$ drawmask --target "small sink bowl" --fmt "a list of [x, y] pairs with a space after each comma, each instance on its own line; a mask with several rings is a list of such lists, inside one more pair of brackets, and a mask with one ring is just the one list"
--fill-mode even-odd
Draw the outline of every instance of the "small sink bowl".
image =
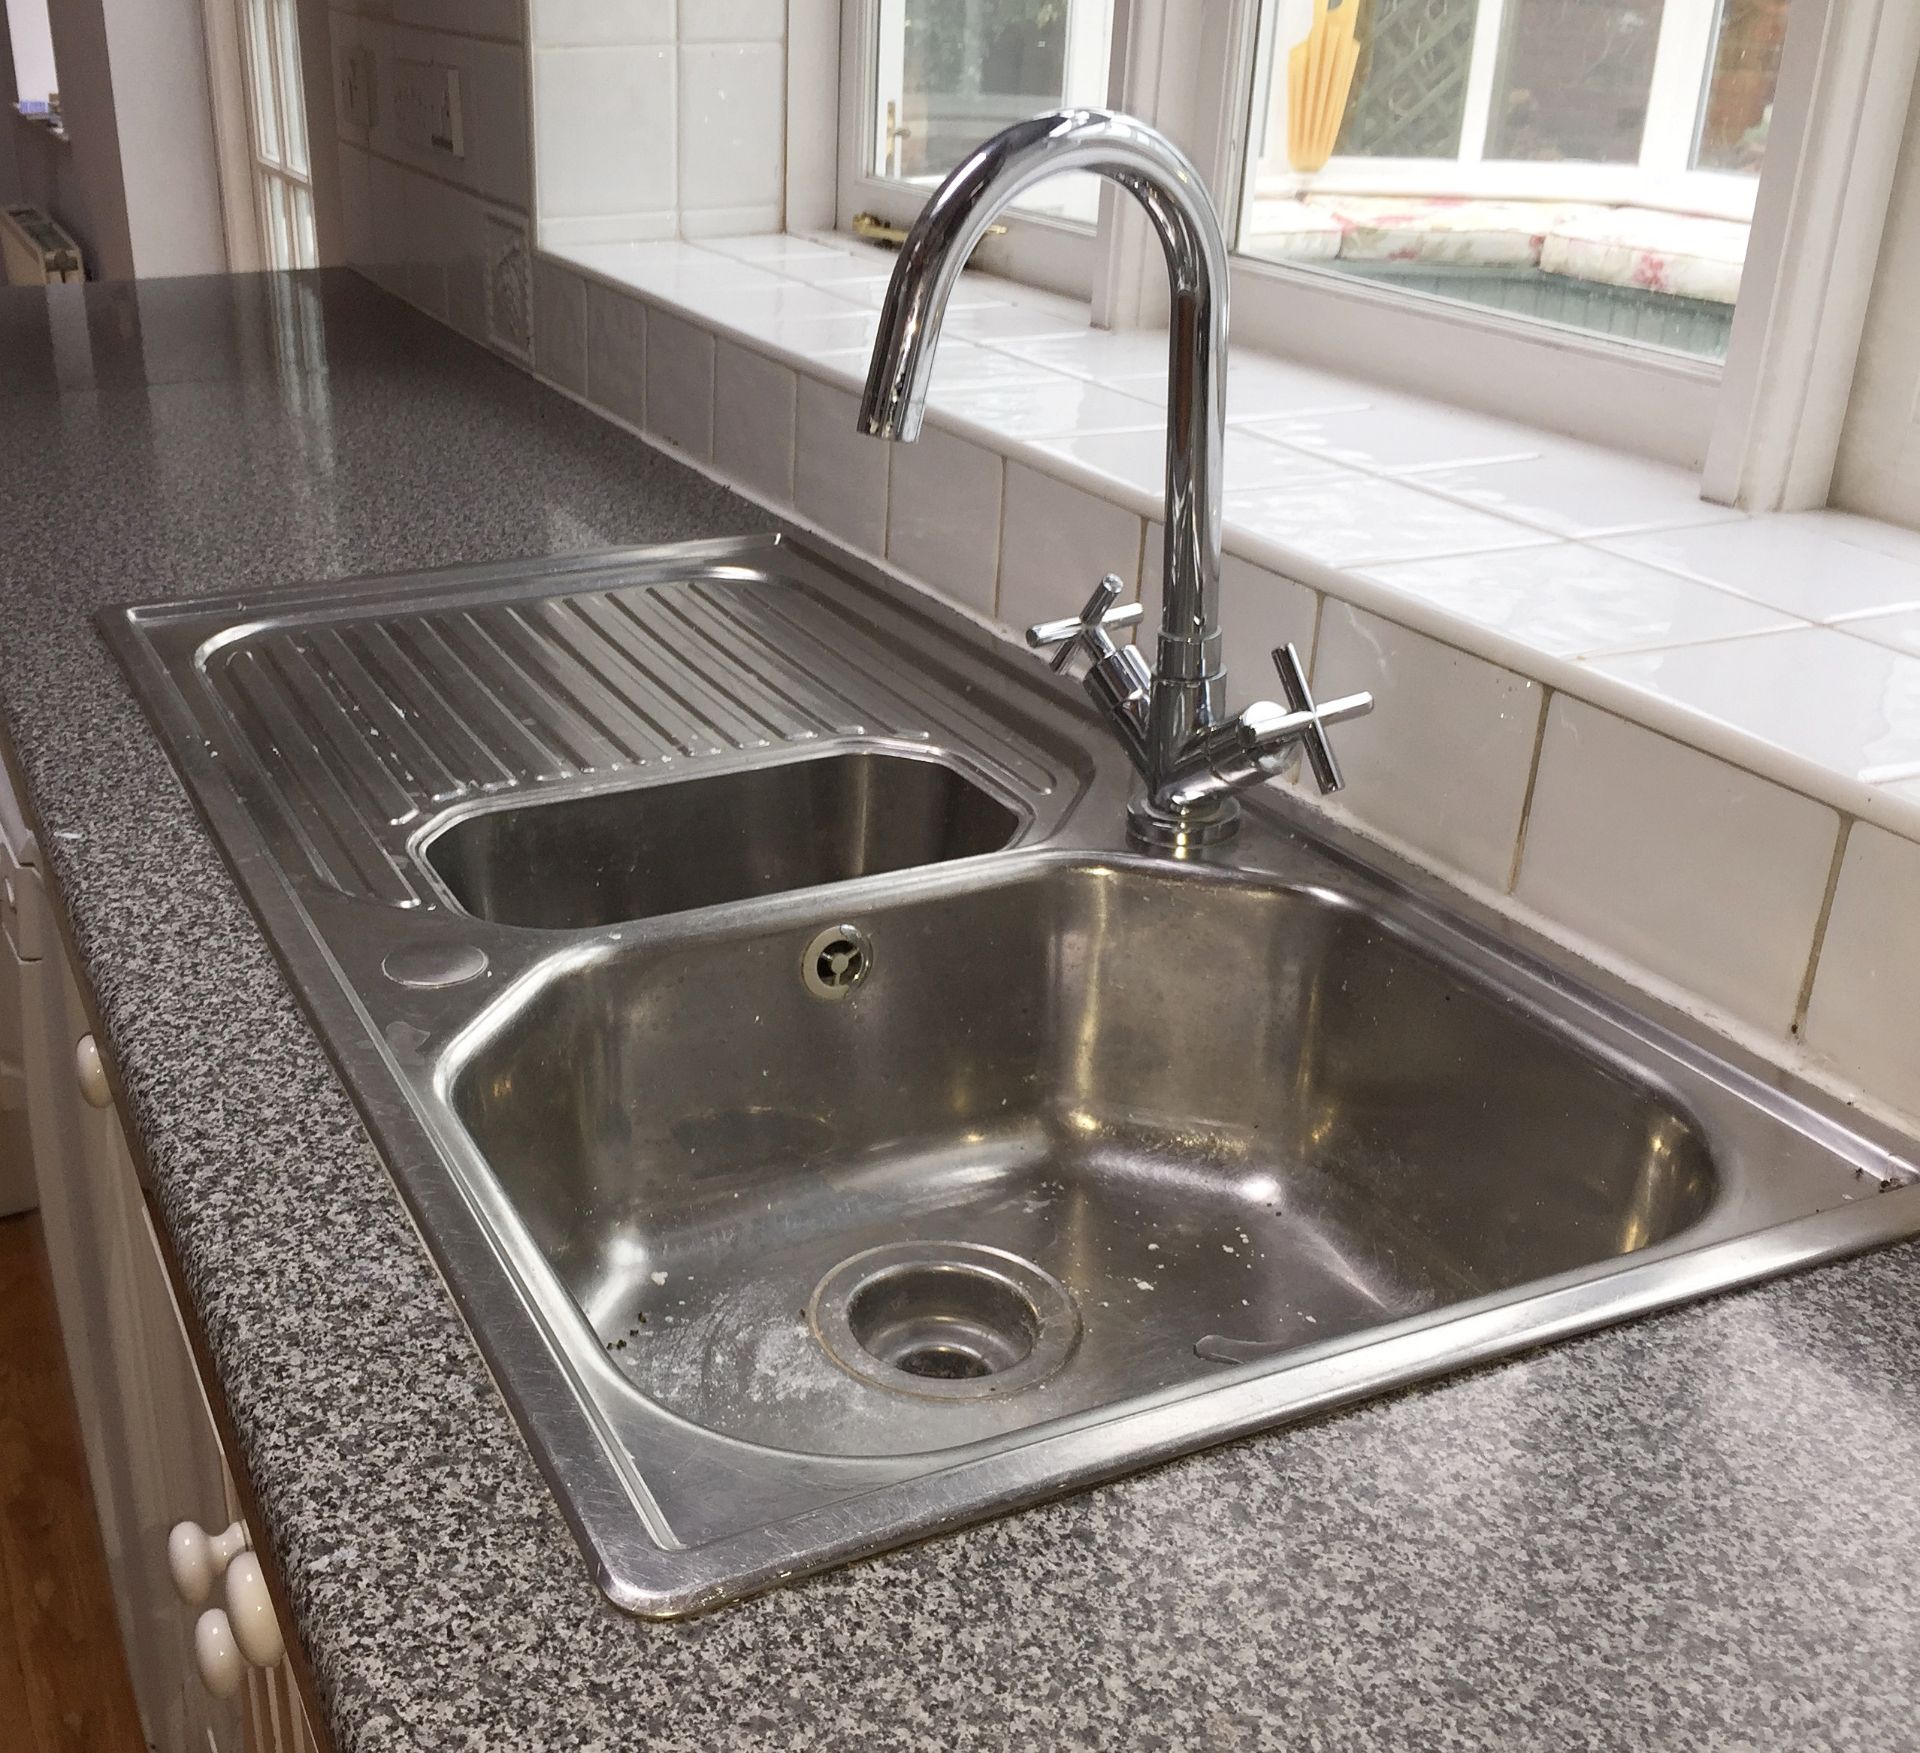
[[941, 760], [883, 750], [860, 749], [555, 800], [483, 809], [460, 818], [426, 842], [420, 853], [460, 908], [492, 923], [552, 930], [590, 929], [991, 853], [1006, 847], [1022, 828], [1021, 816], [957, 768]]

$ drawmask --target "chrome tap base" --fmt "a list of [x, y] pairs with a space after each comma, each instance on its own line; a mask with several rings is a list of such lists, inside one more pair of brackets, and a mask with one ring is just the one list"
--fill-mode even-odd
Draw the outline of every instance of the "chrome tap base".
[[1241, 814], [1239, 802], [1232, 796], [1217, 797], [1204, 806], [1181, 810], [1168, 810], [1155, 805], [1149, 796], [1142, 794], [1135, 797], [1128, 807], [1128, 837], [1131, 844], [1142, 850], [1177, 853], [1232, 841], [1239, 831]]

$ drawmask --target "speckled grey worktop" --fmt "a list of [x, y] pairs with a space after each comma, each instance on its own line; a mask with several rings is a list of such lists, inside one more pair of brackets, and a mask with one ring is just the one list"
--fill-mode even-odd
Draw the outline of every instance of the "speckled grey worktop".
[[1907, 1246], [1602, 1335], [1197, 1458], [670, 1627], [626, 1621], [605, 1606], [339, 1085], [88, 618], [100, 604], [756, 528], [764, 519], [743, 503], [351, 278], [322, 277], [0, 294], [0, 695], [173, 1243], [183, 1265], [340, 1750], [597, 1748], [1916, 1747], [1920, 1722], [1920, 1250]]

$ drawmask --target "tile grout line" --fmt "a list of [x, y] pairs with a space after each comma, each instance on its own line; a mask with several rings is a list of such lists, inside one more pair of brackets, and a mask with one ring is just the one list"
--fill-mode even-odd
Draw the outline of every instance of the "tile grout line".
[[1788, 1030], [1789, 1039], [1804, 1042], [1804, 1029], [1846, 854], [1856, 818], [1841, 812], [1834, 851], [1825, 889], [1811, 939], [1807, 966], [1797, 994], [1794, 1011]]
[[1557, 691], [1549, 684], [1541, 683], [1542, 699], [1535, 732], [1527, 782], [1523, 795], [1514, 849], [1504, 891], [1509, 897], [1515, 893], [1525, 850], [1544, 752], [1544, 744], [1550, 708]]

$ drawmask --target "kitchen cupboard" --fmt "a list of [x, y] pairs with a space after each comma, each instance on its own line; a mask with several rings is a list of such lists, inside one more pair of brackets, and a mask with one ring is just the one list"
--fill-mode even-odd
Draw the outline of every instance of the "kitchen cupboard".
[[[322, 1745], [310, 1726], [288, 1660], [258, 1668], [235, 1649], [223, 1619], [204, 1626], [176, 1587], [168, 1553], [170, 1531], [187, 1521], [220, 1531], [241, 1520], [239, 1499], [102, 1059], [43, 883], [31, 868], [16, 871], [7, 899], [21, 959], [22, 1045], [35, 1178], [60, 1325], [131, 1678], [149, 1747], [158, 1753], [308, 1753]], [[207, 1613], [250, 1607], [256, 1620], [273, 1612], [257, 1567], [236, 1562], [208, 1579]], [[203, 1673], [237, 1689], [217, 1697]], [[285, 1625], [275, 1623], [266, 1636], [291, 1644]], [[252, 1544], [241, 1532], [232, 1547]]]

